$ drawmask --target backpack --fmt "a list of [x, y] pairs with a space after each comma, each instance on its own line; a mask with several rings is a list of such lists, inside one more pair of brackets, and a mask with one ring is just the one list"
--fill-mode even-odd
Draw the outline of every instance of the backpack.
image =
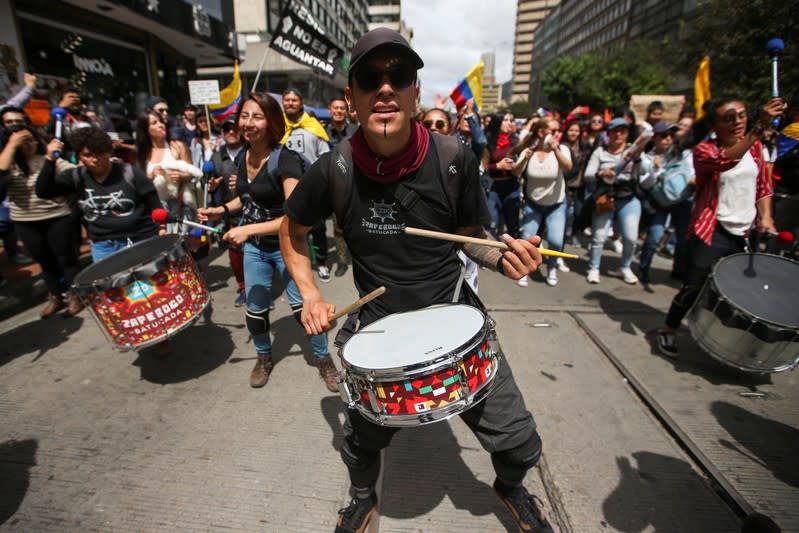
[[659, 207], [668, 207], [681, 202], [689, 197], [691, 193], [691, 187], [687, 184], [694, 174], [694, 170], [692, 165], [687, 164], [686, 158], [678, 158], [670, 161], [662, 168], [656, 179], [655, 183], [649, 192], [650, 197]]
[[[351, 196], [354, 179], [352, 156], [352, 148], [350, 138], [339, 142], [330, 152], [328, 173], [330, 180], [332, 205], [338, 227], [344, 228], [346, 206]], [[439, 176], [442, 180], [449, 205], [452, 221], [456, 220], [457, 192], [456, 181], [463, 166], [463, 159], [460, 142], [454, 137], [431, 133], [432, 144], [435, 148], [439, 163]], [[433, 220], [432, 209], [423, 202], [417, 193], [399, 182], [393, 193], [396, 200], [408, 211], [414, 210], [421, 218], [427, 221]], [[441, 231], [448, 231], [448, 228], [434, 228]]]

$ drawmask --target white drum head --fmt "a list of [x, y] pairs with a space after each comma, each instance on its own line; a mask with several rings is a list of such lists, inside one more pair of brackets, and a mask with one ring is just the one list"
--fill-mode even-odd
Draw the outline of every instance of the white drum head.
[[485, 317], [482, 312], [471, 306], [457, 304], [434, 306], [415, 311], [393, 314], [383, 318], [359, 330], [342, 348], [342, 356], [349, 364], [362, 368], [381, 370], [403, 367], [435, 359], [461, 348], [482, 329], [485, 323]]

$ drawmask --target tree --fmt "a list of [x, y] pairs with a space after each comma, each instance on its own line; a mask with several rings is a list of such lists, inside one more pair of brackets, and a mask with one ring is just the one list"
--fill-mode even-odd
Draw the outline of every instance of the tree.
[[562, 110], [572, 109], [576, 105], [587, 105], [592, 108], [610, 108], [627, 106], [631, 95], [659, 93], [666, 91], [671, 83], [670, 69], [664, 54], [664, 48], [661, 43], [651, 41], [641, 40], [628, 43], [624, 50], [610, 57], [605, 57], [595, 52], [586, 53], [576, 57], [560, 57], [549, 64], [542, 73], [542, 87], [548, 98]]
[[533, 109], [531, 104], [526, 100], [517, 100], [508, 105], [508, 112], [514, 115], [514, 117], [520, 118], [524, 118], [529, 117], [532, 113]]
[[696, 11], [696, 17], [686, 26], [687, 35], [685, 40], [674, 44], [674, 57], [681, 58], [680, 65], [693, 78], [700, 61], [704, 55], [710, 56], [710, 70], [711, 92], [713, 96], [734, 96], [743, 99], [748, 105], [761, 105], [771, 96], [771, 63], [766, 51], [766, 42], [775, 37], [781, 37], [785, 42], [785, 51], [781, 61], [780, 84], [785, 97], [792, 97], [799, 85], [799, 40], [796, 33], [796, 2], [767, 2], [763, 0], [706, 0], [700, 4]]

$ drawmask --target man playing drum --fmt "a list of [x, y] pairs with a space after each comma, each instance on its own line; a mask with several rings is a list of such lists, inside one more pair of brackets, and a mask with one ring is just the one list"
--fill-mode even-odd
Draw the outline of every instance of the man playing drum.
[[[342, 145], [320, 158], [303, 177], [285, 205], [286, 216], [280, 231], [281, 247], [288, 267], [301, 292], [304, 303], [302, 321], [308, 335], [328, 331], [335, 306], [323, 298], [313, 278], [305, 237], [315, 222], [335, 212], [353, 258], [354, 280], [361, 296], [382, 285], [386, 287], [385, 294], [362, 307], [358, 317], [361, 328], [387, 315], [455, 301], [480, 306], [479, 301], [461, 283], [461, 266], [454, 243], [403, 235], [404, 226], [420, 225], [485, 238], [484, 226], [490, 219], [480, 185], [477, 160], [468, 148], [459, 147], [451, 164], [440, 166], [437, 145], [420, 123], [412, 119], [419, 93], [415, 73], [424, 63], [399, 33], [382, 27], [364, 34], [353, 48], [345, 97], [357, 113], [362, 125], [345, 147], [352, 146], [350, 169], [341, 161]], [[490, 454], [497, 474], [495, 489], [523, 531], [552, 532], [535, 498], [522, 486], [526, 472], [538, 462], [542, 443], [507, 363], [503, 360], [488, 397], [460, 415]], [[377, 507], [375, 488], [380, 466], [379, 451], [388, 446], [397, 428], [378, 425], [365, 419], [357, 410], [349, 408], [341, 454], [350, 474], [353, 498], [349, 506], [339, 512], [336, 533], [363, 532]], [[514, 280], [534, 271], [541, 264], [537, 236], [524, 241], [502, 236], [510, 251], [464, 244], [464, 252], [479, 264], [497, 270]], [[349, 179], [337, 173], [337, 168], [349, 171]]]

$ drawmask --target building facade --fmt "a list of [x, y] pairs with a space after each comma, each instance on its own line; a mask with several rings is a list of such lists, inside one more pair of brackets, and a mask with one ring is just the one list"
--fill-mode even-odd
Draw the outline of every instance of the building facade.
[[499, 110], [502, 106], [501, 85], [496, 82], [495, 65], [495, 52], [487, 52], [480, 55], [484, 65], [482, 91], [483, 106], [480, 112], [482, 114], [493, 113]]
[[122, 103], [131, 115], [142, 109], [148, 95], [163, 95], [175, 112], [188, 100], [187, 80], [195, 76], [197, 68], [206, 65], [231, 64], [236, 54], [236, 40], [232, 28], [233, 13], [229, 2], [217, 0], [189, 3], [182, 0], [163, 1], [117, 0], [94, 1], [86, 0], [65, 0], [57, 2], [46, 0], [0, 0], [0, 17], [4, 22], [0, 44], [3, 50], [3, 69], [12, 85], [18, 85], [23, 71], [35, 74], [38, 80], [37, 99], [46, 99], [53, 105], [64, 87], [73, 86], [79, 89], [85, 102], [101, 108], [108, 103]]
[[[326, 107], [330, 98], [341, 95], [346, 84], [346, 64], [340, 64], [333, 78], [314, 71], [310, 67], [300, 64], [270, 48], [269, 44], [281, 20], [281, 15], [288, 0], [234, 0], [235, 27], [241, 43], [242, 57], [240, 72], [245, 92], [255, 90], [279, 94], [290, 86], [303, 92], [304, 101], [311, 106]], [[292, 0], [307, 9], [327, 37], [337, 46], [343, 50], [347, 59], [352, 47], [359, 37], [368, 30], [369, 16], [367, 0]], [[228, 66], [223, 68], [207, 68], [200, 71], [202, 77], [220, 79], [220, 84], [228, 83], [233, 69]]]
[[515, 28], [514, 53], [510, 101], [523, 100], [529, 100], [530, 86], [532, 79], [534, 51], [538, 45], [535, 36], [535, 31], [551, 10], [559, 4], [561, 0], [518, 0]]
[[413, 35], [412, 29], [406, 26], [404, 21], [401, 17], [401, 0], [369, 0], [369, 30], [379, 27], [387, 27], [396, 31], [402, 35], [409, 42], [411, 42]]
[[[659, 0], [651, 2], [634, 2], [630, 0], [562, 0], [539, 25], [535, 31], [536, 52], [533, 59], [531, 80], [528, 100], [536, 105], [547, 104], [541, 85], [540, 73], [557, 57], [578, 56], [584, 53], [596, 51], [605, 55], [612, 55], [622, 50], [629, 41], [641, 39], [678, 41], [697, 6], [697, 0]], [[678, 85], [685, 84], [688, 80], [677, 80]], [[681, 90], [681, 86], [675, 86], [673, 90]]]

